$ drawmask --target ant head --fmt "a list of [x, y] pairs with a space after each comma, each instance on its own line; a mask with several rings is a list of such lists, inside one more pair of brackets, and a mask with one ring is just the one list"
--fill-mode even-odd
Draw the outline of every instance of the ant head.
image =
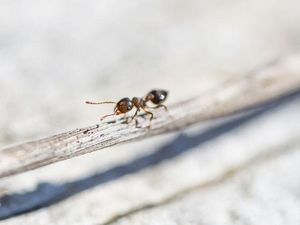
[[117, 103], [116, 108], [120, 113], [125, 113], [129, 111], [133, 108], [133, 104], [131, 100], [128, 98], [124, 98], [122, 99]]
[[168, 93], [166, 90], [153, 90], [149, 92], [146, 96], [146, 100], [150, 101], [154, 104], [160, 104], [164, 102], [166, 100]]

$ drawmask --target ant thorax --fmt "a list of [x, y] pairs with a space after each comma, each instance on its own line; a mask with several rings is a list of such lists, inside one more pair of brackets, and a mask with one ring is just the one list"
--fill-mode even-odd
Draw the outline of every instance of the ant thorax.
[[142, 99], [144, 98], [134, 97], [133, 96], [132, 101], [133, 105], [137, 108], [144, 107], [145, 105], [145, 101]]

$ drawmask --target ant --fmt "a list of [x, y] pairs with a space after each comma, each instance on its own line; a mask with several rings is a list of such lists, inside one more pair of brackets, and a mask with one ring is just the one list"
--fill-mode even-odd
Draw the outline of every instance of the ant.
[[[133, 116], [129, 119], [127, 119], [126, 124], [130, 123], [133, 119], [135, 119], [139, 111], [142, 110], [147, 114], [150, 115], [149, 129], [151, 126], [151, 122], [153, 118], [153, 113], [147, 110], [150, 108], [155, 109], [162, 107], [168, 112], [168, 108], [164, 105], [162, 103], [166, 100], [168, 93], [166, 90], [155, 89], [151, 91], [148, 94], [143, 97], [134, 97], [131, 99], [127, 97], [121, 99], [120, 101], [116, 102], [109, 101], [99, 102], [93, 102], [87, 101], [84, 103], [89, 104], [116, 104], [114, 108], [114, 113], [106, 115], [101, 118], [101, 121], [107, 117], [115, 115], [125, 114], [130, 111], [134, 108], [135, 106], [136, 110]], [[146, 102], [150, 102], [157, 106], [152, 107], [148, 106]]]

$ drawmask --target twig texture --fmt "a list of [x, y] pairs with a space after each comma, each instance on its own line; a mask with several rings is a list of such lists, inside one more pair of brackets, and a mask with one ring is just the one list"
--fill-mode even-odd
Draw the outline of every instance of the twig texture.
[[[23, 172], [73, 157], [91, 152], [111, 146], [120, 143], [176, 130], [198, 122], [225, 116], [253, 107], [281, 96], [287, 95], [300, 89], [300, 66], [300, 58], [283, 63], [273, 65], [258, 72], [230, 80], [202, 95], [176, 104], [169, 107], [170, 115], [162, 110], [155, 111], [155, 116], [152, 123], [151, 129], [147, 129], [148, 120], [139, 117], [139, 125], [137, 128], [134, 123], [128, 125], [121, 119], [109, 122], [105, 122], [92, 126], [71, 131], [46, 138], [6, 148], [0, 150], [0, 177], [4, 177]], [[201, 89], [201, 83], [198, 88]]]

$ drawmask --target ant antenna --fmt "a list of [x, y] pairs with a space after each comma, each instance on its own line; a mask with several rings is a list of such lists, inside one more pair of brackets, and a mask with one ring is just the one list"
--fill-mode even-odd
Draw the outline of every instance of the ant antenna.
[[89, 104], [116, 104], [116, 102], [107, 101], [103, 102], [95, 102], [87, 101], [84, 103]]

